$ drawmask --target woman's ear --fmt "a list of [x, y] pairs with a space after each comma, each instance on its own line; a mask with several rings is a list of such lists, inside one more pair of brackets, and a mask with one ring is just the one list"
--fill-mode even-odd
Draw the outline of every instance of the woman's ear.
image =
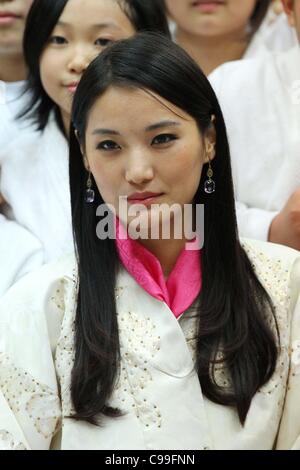
[[83, 149], [81, 142], [81, 141], [78, 130], [76, 129], [74, 130], [76, 138], [80, 146], [81, 153], [84, 154]]
[[216, 150], [215, 152], [216, 140], [216, 131], [214, 122], [215, 120], [215, 116], [213, 115], [211, 119], [211, 124], [205, 135], [204, 140], [204, 146], [205, 150], [204, 163], [209, 163], [209, 161], [211, 161], [215, 158]]
[[84, 150], [81, 140], [79, 136], [79, 133], [77, 129], [75, 129], [75, 135], [78, 142], [80, 146], [80, 150], [83, 157], [83, 162], [85, 167], [87, 171], [91, 171], [90, 170], [88, 162], [85, 151]]
[[288, 17], [289, 24], [293, 27], [295, 27], [295, 23], [294, 6], [294, 0], [282, 0], [283, 7], [285, 12]]
[[83, 161], [85, 168], [89, 173], [90, 171], [90, 167], [87, 159], [85, 154], [83, 154]]

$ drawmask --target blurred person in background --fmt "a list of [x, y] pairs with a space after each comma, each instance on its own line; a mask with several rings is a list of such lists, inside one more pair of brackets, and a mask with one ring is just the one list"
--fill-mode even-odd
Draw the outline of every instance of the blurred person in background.
[[23, 89], [24, 81], [27, 77], [27, 69], [24, 58], [22, 45], [25, 26], [27, 15], [33, 0], [0, 0], [0, 80], [5, 86], [5, 93], [6, 101], [13, 111], [16, 105], [16, 101], [22, 93]]
[[[271, 4], [271, 0], [178, 0], [162, 0], [168, 14], [173, 23], [173, 34], [175, 41], [185, 49], [197, 62], [208, 76], [216, 68], [226, 62], [268, 54], [273, 45], [270, 37], [267, 41], [264, 37], [269, 34], [268, 29], [265, 24]], [[277, 21], [273, 37], [277, 34], [286, 36], [286, 30], [288, 30], [287, 48], [294, 44], [294, 40], [291, 36], [290, 29], [286, 22], [283, 26], [277, 27]]]
[[[237, 213], [240, 232], [242, 236], [279, 243], [300, 250], [300, 85], [300, 48], [299, 43], [291, 49], [277, 54], [271, 54], [266, 58], [235, 62], [223, 65], [209, 77], [220, 101], [225, 117], [231, 149], [233, 173], [237, 203]], [[300, 41], [300, 0], [283, 0], [282, 3], [290, 24], [294, 28]]]
[[[14, 135], [6, 118], [8, 110], [5, 104], [1, 119], [5, 124], [0, 130], [4, 135], [10, 134], [9, 143], [0, 149], [0, 192], [7, 203], [2, 210], [2, 223], [7, 222], [6, 228], [9, 234], [11, 229], [11, 220], [19, 224], [37, 239], [43, 250], [42, 262], [45, 263], [73, 249], [68, 170], [68, 138], [72, 101], [77, 86], [87, 66], [101, 51], [114, 42], [133, 35], [142, 30], [158, 31], [169, 36], [168, 23], [160, 3], [156, 0], [146, 1], [140, 0], [56, 0], [35, 0], [28, 14], [24, 37], [24, 55], [29, 74], [27, 82], [26, 93], [29, 97], [19, 122], [26, 127]], [[7, 235], [2, 244], [0, 231], [0, 245], [3, 249], [1, 264], [1, 274], [5, 281], [7, 265], [12, 260], [5, 258]], [[27, 247], [26, 243], [15, 234], [11, 234], [12, 245]], [[5, 9], [13, 2], [5, 2]], [[18, 259], [18, 250], [14, 250]]]
[[[23, 92], [25, 80], [27, 76], [27, 69], [24, 58], [22, 45], [26, 19], [28, 12], [33, 0], [0, 0], [0, 148], [3, 153], [5, 145], [14, 141], [18, 134], [19, 130], [17, 123], [14, 118], [18, 111], [24, 105]], [[0, 214], [0, 297], [17, 279], [41, 264], [42, 255], [40, 241], [23, 227], [16, 222], [7, 219], [4, 215]], [[3, 212], [5, 201], [0, 192], [0, 212]]]

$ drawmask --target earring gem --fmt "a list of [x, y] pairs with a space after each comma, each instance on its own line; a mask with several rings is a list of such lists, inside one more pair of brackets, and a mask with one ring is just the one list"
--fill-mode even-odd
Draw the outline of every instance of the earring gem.
[[207, 177], [209, 178], [205, 181], [204, 185], [204, 189], [205, 193], [210, 194], [214, 193], [216, 189], [215, 181], [212, 179], [213, 175], [213, 172], [210, 161], [209, 159], [209, 167], [207, 173]]
[[95, 192], [92, 188], [92, 185], [91, 174], [90, 172], [88, 177], [87, 184], [87, 188], [85, 192], [85, 202], [88, 203], [93, 203], [95, 199]]
[[87, 189], [85, 195], [85, 202], [88, 203], [93, 203], [95, 199], [95, 194], [94, 190], [90, 189]]
[[215, 182], [211, 179], [207, 180], [206, 180], [204, 184], [204, 189], [205, 193], [210, 194], [214, 193], [215, 191]]

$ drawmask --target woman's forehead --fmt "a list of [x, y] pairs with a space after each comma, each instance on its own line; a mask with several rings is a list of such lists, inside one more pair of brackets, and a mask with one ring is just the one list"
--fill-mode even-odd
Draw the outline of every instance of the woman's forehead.
[[111, 27], [119, 29], [122, 28], [128, 28], [134, 31], [134, 27], [129, 18], [121, 7], [119, 2], [115, 0], [69, 0], [61, 14], [58, 24], [68, 25], [70, 27], [76, 27], [80, 28], [87, 27], [91, 28], [104, 27]]
[[163, 97], [150, 90], [137, 87], [111, 86], [99, 97], [95, 101], [90, 113], [89, 121], [99, 120], [103, 121], [109, 119], [116, 121], [121, 120], [129, 121], [131, 117], [138, 117], [140, 122], [151, 119], [160, 118], [168, 119], [172, 120], [193, 122], [194, 120], [190, 115]]

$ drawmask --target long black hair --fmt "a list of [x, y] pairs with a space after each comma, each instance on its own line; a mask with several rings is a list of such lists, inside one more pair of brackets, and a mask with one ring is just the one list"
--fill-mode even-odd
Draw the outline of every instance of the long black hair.
[[[95, 206], [84, 203], [84, 195], [87, 185], [87, 176], [79, 143], [75, 135], [75, 128], [83, 149], [89, 112], [94, 102], [111, 86], [132, 87], [139, 89], [150, 90], [186, 112], [195, 119], [202, 135], [210, 128], [213, 114], [216, 133], [216, 154], [213, 164], [217, 191], [207, 196], [203, 189], [207, 168], [204, 169], [194, 203], [205, 203], [205, 243], [201, 257], [203, 281], [197, 318], [197, 359], [196, 366], [203, 392], [212, 401], [225, 405], [236, 406], [240, 421], [244, 422], [253, 396], [261, 386], [269, 380], [275, 369], [277, 357], [277, 340], [265, 318], [267, 310], [276, 321], [271, 300], [259, 281], [247, 256], [238, 239], [229, 149], [224, 120], [215, 94], [208, 81], [197, 65], [181, 48], [165, 38], [155, 34], [141, 34], [133, 38], [119, 42], [107, 49], [90, 64], [80, 83], [74, 99], [70, 137], [70, 171], [72, 215], [79, 273], [79, 288], [75, 332], [75, 362], [72, 374], [71, 391], [76, 418], [95, 423], [104, 415], [114, 416], [119, 412], [107, 406], [119, 369], [120, 353], [114, 289], [118, 268], [120, 264], [113, 239], [101, 240], [96, 237], [96, 207], [104, 202], [94, 183], [96, 193]], [[229, 389], [216, 384], [214, 372], [217, 364], [227, 368], [233, 386]], [[217, 353], [221, 350], [224, 356], [218, 364]]]
[[[30, 91], [31, 97], [26, 107], [19, 117], [27, 117], [32, 119], [38, 130], [42, 130], [46, 127], [51, 111], [54, 110], [59, 127], [62, 128], [62, 121], [58, 107], [47, 94], [42, 85], [40, 74], [40, 58], [52, 32], [56, 25], [65, 7], [69, 0], [34, 0], [27, 18], [23, 42], [24, 56], [29, 72], [26, 91]], [[155, 31], [170, 36], [168, 24], [164, 10], [159, 0], [113, 0], [118, 2], [126, 15], [127, 15], [137, 32], [144, 31]]]
[[253, 34], [258, 30], [265, 18], [270, 6], [272, 2], [272, 0], [257, 0], [254, 10], [250, 19], [251, 32]]

